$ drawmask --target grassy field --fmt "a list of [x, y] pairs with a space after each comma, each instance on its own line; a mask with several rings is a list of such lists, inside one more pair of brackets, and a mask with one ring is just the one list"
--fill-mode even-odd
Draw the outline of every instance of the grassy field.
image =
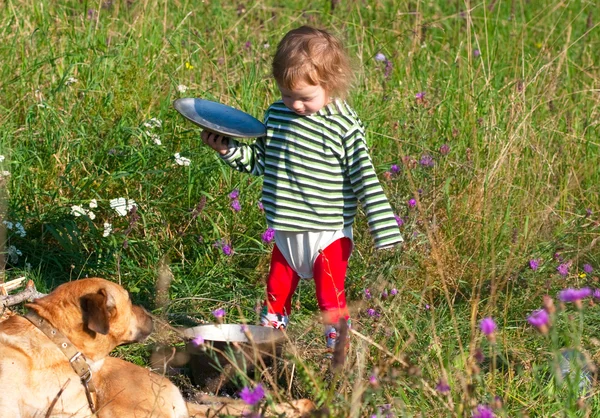
[[[290, 29], [305, 23], [328, 28], [344, 39], [355, 64], [357, 81], [349, 99], [366, 125], [373, 162], [402, 225], [405, 248], [391, 252], [375, 252], [363, 215], [355, 222], [355, 247], [347, 280], [354, 322], [353, 344], [342, 374], [323, 373], [323, 340], [311, 281], [301, 282], [289, 334], [293, 346], [286, 361], [296, 367], [294, 377], [275, 385], [263, 380], [270, 399], [308, 397], [327, 407], [331, 416], [486, 417], [488, 408], [498, 417], [592, 417], [600, 415], [595, 365], [600, 359], [600, 308], [594, 302], [600, 293], [558, 294], [565, 288], [596, 290], [600, 266], [600, 12], [595, 1], [530, 0], [526, 1], [249, 1], [42, 1], [0, 0], [0, 181], [4, 278], [9, 279], [25, 274], [34, 279], [40, 291], [48, 291], [63, 281], [97, 275], [123, 283], [137, 302], [170, 321], [182, 315], [210, 323], [214, 309], [225, 308], [227, 322], [256, 321], [255, 307], [262, 299], [272, 244], [260, 240], [267, 224], [259, 207], [261, 180], [230, 171], [199, 139], [199, 130], [173, 110], [172, 101], [179, 97], [202, 97], [235, 106], [261, 119], [268, 105], [279, 97], [270, 73], [270, 61], [280, 37]], [[141, 364], [148, 361], [150, 344], [119, 349], [115, 354]], [[576, 372], [563, 376], [565, 350], [585, 360], [571, 364], [574, 372], [584, 367], [592, 378], [581, 383]], [[528, 315], [544, 306], [551, 316], [547, 331], [528, 323]], [[173, 276], [166, 306], [156, 300], [157, 277]], [[120, 215], [111, 205], [111, 199], [126, 198], [136, 209]], [[482, 318], [492, 318], [498, 328], [488, 336], [480, 326]], [[241, 211], [232, 210], [230, 192], [238, 189]], [[240, 385], [254, 385], [257, 375], [240, 376]]]

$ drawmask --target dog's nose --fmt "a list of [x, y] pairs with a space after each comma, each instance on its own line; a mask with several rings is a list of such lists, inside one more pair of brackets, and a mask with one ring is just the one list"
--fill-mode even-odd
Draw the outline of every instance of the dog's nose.
[[138, 342], [145, 340], [153, 331], [153, 321], [151, 315], [144, 309], [140, 307], [134, 307], [138, 325], [137, 330], [135, 337], [135, 341]]

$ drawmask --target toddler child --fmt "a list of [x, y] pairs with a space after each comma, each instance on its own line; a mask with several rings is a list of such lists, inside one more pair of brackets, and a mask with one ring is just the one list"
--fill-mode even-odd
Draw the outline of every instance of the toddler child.
[[301, 278], [314, 278], [317, 300], [324, 324], [327, 350], [333, 350], [337, 337], [339, 319], [350, 320], [345, 295], [345, 279], [348, 262], [353, 246], [352, 225], [360, 202], [366, 214], [370, 231], [377, 249], [392, 247], [402, 241], [394, 214], [377, 177], [368, 152], [363, 125], [356, 113], [344, 100], [350, 87], [352, 72], [348, 57], [340, 41], [325, 30], [302, 26], [287, 33], [279, 43], [272, 64], [273, 75], [282, 97], [266, 110], [264, 121], [268, 134], [248, 145], [207, 131], [202, 131], [202, 141], [218, 152], [226, 163], [238, 171], [263, 176], [262, 200], [268, 226], [275, 230], [274, 245], [267, 282], [267, 294], [261, 317], [261, 324], [281, 328], [287, 328], [293, 294]]

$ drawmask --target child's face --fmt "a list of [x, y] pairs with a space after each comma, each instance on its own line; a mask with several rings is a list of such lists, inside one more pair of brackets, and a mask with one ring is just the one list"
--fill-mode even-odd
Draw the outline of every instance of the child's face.
[[306, 116], [311, 115], [317, 112], [330, 102], [329, 93], [319, 85], [310, 85], [304, 82], [301, 82], [290, 90], [278, 85], [283, 101], [287, 108], [299, 115]]

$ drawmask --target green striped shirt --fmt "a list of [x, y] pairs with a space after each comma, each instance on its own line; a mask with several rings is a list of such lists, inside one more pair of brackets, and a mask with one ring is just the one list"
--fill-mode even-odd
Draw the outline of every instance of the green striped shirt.
[[229, 152], [221, 157], [227, 164], [241, 172], [264, 176], [262, 198], [268, 226], [276, 230], [287, 231], [314, 231], [337, 230], [352, 225], [357, 212], [357, 203], [360, 202], [366, 214], [369, 227], [377, 248], [391, 246], [402, 241], [394, 214], [377, 177], [367, 149], [363, 125], [352, 108], [342, 101], [332, 102], [313, 115], [301, 116], [288, 109], [281, 100], [268, 107], [265, 117], [268, 135], [246, 145], [229, 138]]

